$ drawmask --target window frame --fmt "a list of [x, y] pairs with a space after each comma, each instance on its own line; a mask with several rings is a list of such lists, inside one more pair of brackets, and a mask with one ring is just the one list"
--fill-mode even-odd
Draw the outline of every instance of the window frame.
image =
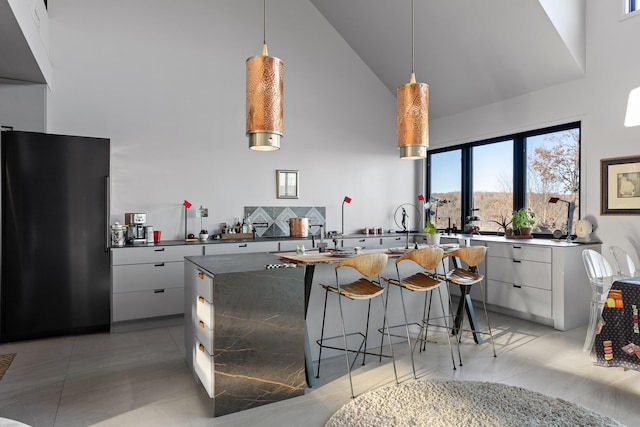
[[[581, 142], [582, 130], [580, 121], [576, 121], [533, 130], [466, 143], [439, 148], [429, 149], [427, 154], [425, 180], [426, 193], [430, 199], [432, 192], [430, 179], [431, 169], [431, 155], [456, 150], [461, 150], [461, 218], [456, 218], [462, 225], [461, 230], [464, 230], [464, 219], [473, 202], [473, 148], [479, 146], [498, 143], [513, 140], [513, 211], [526, 206], [527, 190], [527, 151], [526, 142], [527, 138], [573, 129], [578, 129], [578, 163], [580, 180], [578, 186], [578, 194], [581, 193], [582, 180], [581, 167]], [[535, 237], [548, 238], [552, 233], [536, 233]], [[495, 231], [481, 231], [480, 234], [489, 235], [497, 235]], [[580, 219], [583, 208], [580, 202], [577, 214]]]

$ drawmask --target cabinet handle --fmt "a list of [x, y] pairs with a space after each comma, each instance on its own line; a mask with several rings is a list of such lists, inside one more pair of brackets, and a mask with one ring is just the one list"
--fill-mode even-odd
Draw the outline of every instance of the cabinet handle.
[[205, 301], [205, 299], [203, 297], [199, 296], [198, 297], [198, 302], [200, 303], [204, 303]]
[[153, 265], [156, 267], [164, 267], [165, 265], [165, 263], [158, 263]]
[[165, 251], [165, 248], [161, 248], [157, 249], [154, 249], [155, 252], [161, 252]]
[[241, 245], [237, 246], [243, 248], [249, 246], [246, 244]]
[[199, 344], [198, 349], [203, 352], [205, 351], [205, 349], [203, 345], [201, 344]]
[[[400, 239], [402, 238], [398, 237], [394, 239], [397, 241], [402, 240]], [[425, 240], [427, 239], [423, 237], [424, 241]]]
[[204, 274], [201, 272], [199, 272], [198, 275], [197, 275], [199, 279], [204, 279]]
[[513, 245], [513, 249], [520, 249], [523, 247], [519, 246]]
[[523, 287], [520, 285], [513, 284], [514, 289], [515, 288], [518, 288], [519, 289]]
[[163, 293], [165, 292], [165, 289], [156, 289], [155, 291], [154, 289], [154, 294]]
[[512, 261], [515, 263], [521, 263], [521, 260], [513, 259]]
[[205, 326], [204, 322], [203, 321], [199, 321], [198, 324], [199, 327], [204, 328]]
[[363, 239], [360, 239], [359, 242], [364, 242], [367, 240]]

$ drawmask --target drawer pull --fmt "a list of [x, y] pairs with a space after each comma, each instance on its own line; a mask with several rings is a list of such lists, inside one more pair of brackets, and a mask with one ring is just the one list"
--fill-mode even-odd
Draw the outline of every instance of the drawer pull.
[[364, 242], [367, 240], [363, 239], [360, 239], [359, 242]]
[[243, 248], [249, 246], [247, 244], [244, 244], [237, 246]]
[[200, 303], [204, 303], [205, 301], [205, 299], [203, 297], [199, 296], [198, 297], [198, 302]]
[[204, 322], [203, 321], [199, 321], [198, 324], [199, 327], [204, 328], [205, 326]]
[[[400, 239], [402, 238], [398, 237], [394, 239], [397, 241], [402, 240]], [[424, 241], [425, 240], [427, 239], [423, 237]]]
[[521, 263], [521, 260], [513, 259], [512, 261], [515, 263]]
[[161, 252], [165, 251], [165, 248], [161, 248], [157, 249], [154, 249], [155, 252]]
[[200, 279], [204, 279], [204, 274], [201, 272], [198, 273], [198, 278]]
[[514, 288], [518, 288], [518, 289], [522, 288], [522, 285], [518, 285], [514, 284], [513, 285]]
[[154, 294], [163, 293], [165, 292], [165, 289], [156, 289], [155, 291], [154, 289]]
[[165, 263], [158, 263], [153, 265], [156, 267], [164, 267], [165, 265]]
[[199, 344], [198, 347], [199, 350], [203, 352], [205, 351], [205, 349], [203, 345], [201, 344]]
[[523, 247], [519, 246], [513, 245], [513, 249], [520, 249]]

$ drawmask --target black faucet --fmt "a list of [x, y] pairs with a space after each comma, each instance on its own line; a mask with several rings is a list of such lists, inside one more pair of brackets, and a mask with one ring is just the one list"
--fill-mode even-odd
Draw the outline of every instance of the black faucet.
[[255, 238], [256, 228], [268, 228], [269, 226], [268, 222], [253, 222], [252, 224], [253, 228], [252, 231]]

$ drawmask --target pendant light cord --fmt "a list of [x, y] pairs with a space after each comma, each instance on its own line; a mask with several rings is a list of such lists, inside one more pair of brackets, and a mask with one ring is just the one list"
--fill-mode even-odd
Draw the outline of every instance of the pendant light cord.
[[263, 45], [266, 45], [266, 0], [263, 0]]
[[411, 65], [412, 71], [412, 75], [414, 72], [414, 37], [415, 39], [414, 32], [414, 0], [412, 0], [411, 5], [412, 9], [411, 14], [412, 22], [411, 22], [412, 42], [412, 48], [411, 46], [412, 52], [412, 67]]

